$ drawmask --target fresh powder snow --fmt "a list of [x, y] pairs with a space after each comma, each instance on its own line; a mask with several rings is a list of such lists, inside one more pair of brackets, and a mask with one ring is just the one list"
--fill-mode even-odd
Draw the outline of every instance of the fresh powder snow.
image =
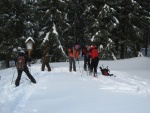
[[[150, 58], [146, 57], [139, 57], [135, 58], [109, 61], [100, 60], [98, 67], [98, 77], [96, 78], [90, 76], [87, 71], [83, 71], [83, 61], [76, 62], [77, 72], [69, 72], [69, 62], [50, 63], [52, 71], [48, 72], [46, 67], [46, 71], [41, 71], [41, 63], [32, 64], [29, 70], [36, 80], [38, 84], [32, 84], [23, 72], [19, 87], [15, 87], [14, 83], [17, 76], [17, 72], [16, 68], [11, 68], [0, 70], [0, 106], [0, 113], [150, 113]], [[103, 65], [104, 67], [108, 66], [110, 73], [114, 74], [117, 77], [103, 76], [101, 73], [99, 67]]]

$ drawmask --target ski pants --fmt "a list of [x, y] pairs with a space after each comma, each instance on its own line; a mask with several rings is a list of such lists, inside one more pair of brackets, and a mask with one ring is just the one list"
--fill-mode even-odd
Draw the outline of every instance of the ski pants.
[[45, 69], [45, 65], [48, 69], [48, 71], [51, 71], [51, 66], [50, 68], [49, 62], [42, 62], [42, 65], [41, 70], [44, 71]]
[[15, 85], [18, 86], [19, 86], [21, 78], [22, 72], [24, 71], [28, 77], [31, 81], [31, 82], [36, 83], [36, 81], [30, 73], [27, 66], [25, 66], [24, 70], [17, 70], [18, 72], [18, 76], [15, 82]]
[[74, 58], [70, 57], [69, 58], [69, 71], [72, 71], [72, 65], [73, 67], [73, 71], [76, 71], [76, 67]]
[[87, 65], [89, 70], [90, 68], [90, 57], [85, 55], [84, 58], [84, 68], [86, 71], [87, 67]]
[[92, 73], [94, 68], [94, 72], [96, 75], [97, 71], [97, 67], [99, 62], [99, 57], [95, 57], [97, 58], [92, 59], [91, 64], [91, 71]]

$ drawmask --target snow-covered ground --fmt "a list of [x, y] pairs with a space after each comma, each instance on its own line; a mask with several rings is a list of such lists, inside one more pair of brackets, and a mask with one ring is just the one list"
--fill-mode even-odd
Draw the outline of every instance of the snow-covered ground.
[[[139, 57], [135, 58], [121, 60], [109, 61], [100, 61], [98, 67], [102, 65], [109, 66], [110, 72], [116, 75], [116, 77], [110, 77], [102, 75], [98, 68], [98, 79], [88, 75], [87, 76], [87, 72], [83, 71], [83, 61], [77, 62], [76, 64], [77, 68], [77, 72], [69, 72], [68, 66], [69, 64], [68, 62], [56, 63], [50, 63], [52, 68], [51, 72], [46, 71], [42, 72], [41, 69], [41, 64], [39, 63], [32, 65], [30, 71], [37, 81], [37, 84], [32, 84], [28, 79], [27, 81], [27, 76], [23, 73], [20, 86], [15, 88], [14, 82], [17, 76], [17, 70], [12, 68], [0, 70], [0, 74], [1, 78], [0, 83], [0, 113], [150, 113], [150, 58], [146, 57]], [[13, 76], [14, 75], [13, 83], [11, 84]]]

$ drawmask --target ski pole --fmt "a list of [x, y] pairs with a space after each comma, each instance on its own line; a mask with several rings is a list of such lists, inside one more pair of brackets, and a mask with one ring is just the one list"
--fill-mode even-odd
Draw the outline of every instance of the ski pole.
[[104, 70], [104, 66], [102, 64], [102, 66]]
[[51, 64], [49, 64], [52, 69], [54, 69], [53, 65]]
[[89, 74], [89, 70], [88, 61], [86, 64], [87, 69], [86, 67], [87, 71], [86, 69], [87, 73], [87, 77]]
[[28, 62], [28, 67], [31, 74], [31, 62]]
[[16, 69], [14, 71], [13, 77], [11, 83], [12, 85], [14, 77]]
[[31, 61], [29, 64], [30, 70], [30, 74], [31, 72]]
[[79, 59], [76, 60], [78, 60], [79, 70], [81, 72], [79, 63]]
[[83, 68], [81, 73], [81, 77], [82, 77], [84, 68]]

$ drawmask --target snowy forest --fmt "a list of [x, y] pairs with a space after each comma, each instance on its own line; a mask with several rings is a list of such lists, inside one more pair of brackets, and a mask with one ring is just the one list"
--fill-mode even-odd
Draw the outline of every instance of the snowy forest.
[[[113, 55], [120, 59], [136, 57], [141, 48], [145, 48], [145, 57], [147, 54], [147, 49], [150, 44], [150, 4], [149, 0], [1, 0], [0, 5], [0, 60], [4, 60], [6, 63], [16, 55], [16, 51], [19, 47], [26, 48], [25, 42], [28, 37], [32, 37], [35, 41], [34, 48], [32, 52], [32, 58], [36, 59], [40, 59], [42, 56], [43, 45], [47, 42], [49, 45], [52, 57], [50, 61], [55, 62], [66, 61], [67, 51], [67, 47], [78, 43], [81, 47], [85, 45], [95, 45], [99, 48], [100, 54], [100, 59], [112, 59], [111, 56]], [[45, 41], [45, 37], [49, 38]]]

